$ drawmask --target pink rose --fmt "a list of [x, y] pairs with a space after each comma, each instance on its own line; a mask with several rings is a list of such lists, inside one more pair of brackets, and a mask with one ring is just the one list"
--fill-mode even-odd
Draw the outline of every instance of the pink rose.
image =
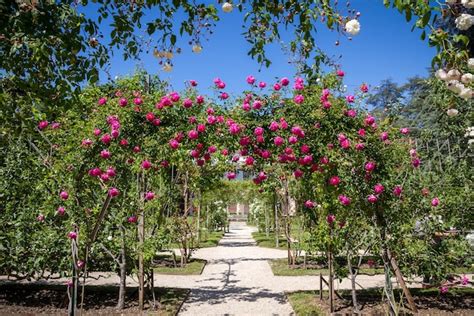
[[155, 197], [155, 193], [150, 191], [148, 192], [146, 192], [144, 197], [145, 199], [145, 200], [149, 201], [154, 199]]
[[62, 200], [68, 200], [69, 196], [68, 192], [66, 191], [61, 191], [59, 195]]
[[382, 184], [378, 183], [374, 186], [374, 190], [375, 194], [380, 194], [384, 192], [384, 186]]
[[329, 180], [329, 184], [332, 186], [338, 186], [340, 183], [340, 178], [337, 176], [332, 176]]
[[294, 98], [294, 102], [297, 104], [302, 104], [304, 101], [304, 96], [300, 94], [298, 96], [297, 94]]
[[335, 222], [336, 218], [334, 214], [329, 214], [326, 219], [328, 224], [331, 225]]
[[338, 199], [342, 205], [346, 206], [350, 205], [351, 201], [352, 200], [348, 197], [344, 195], [340, 195], [339, 194]]
[[250, 75], [248, 76], [247, 76], [246, 80], [248, 84], [252, 85], [254, 84], [256, 80], [254, 76]]
[[377, 202], [378, 198], [374, 195], [369, 195], [367, 198], [367, 200], [368, 202], [373, 204]]

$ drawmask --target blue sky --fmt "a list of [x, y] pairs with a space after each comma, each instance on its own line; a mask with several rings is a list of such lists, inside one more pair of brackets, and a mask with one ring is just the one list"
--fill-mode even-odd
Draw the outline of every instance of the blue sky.
[[[364, 82], [376, 86], [382, 79], [391, 78], [400, 83], [404, 82], [407, 78], [416, 75], [425, 76], [436, 50], [429, 47], [426, 41], [420, 41], [420, 31], [411, 32], [412, 23], [407, 23], [403, 15], [394, 9], [388, 9], [383, 6], [381, 0], [351, 0], [352, 7], [360, 12], [361, 32], [350, 41], [336, 33], [320, 27], [316, 37], [317, 44], [332, 57], [342, 55], [340, 61], [341, 67], [346, 73], [345, 81], [350, 91]], [[273, 45], [267, 49], [273, 63], [268, 69], [263, 67], [259, 73], [260, 66], [246, 54], [250, 46], [242, 36], [242, 27], [243, 15], [236, 10], [227, 14], [222, 12], [219, 7], [221, 18], [209, 40], [202, 43], [203, 51], [199, 54], [193, 53], [186, 39], [178, 39], [178, 45], [184, 51], [173, 58], [174, 66], [173, 71], [169, 73], [163, 72], [156, 58], [149, 54], [143, 54], [139, 60], [124, 61], [119, 53], [113, 58], [110, 70], [112, 77], [130, 74], [139, 67], [170, 81], [174, 89], [179, 90], [183, 88], [185, 80], [193, 79], [199, 82], [200, 89], [206, 91], [212, 84], [213, 78], [219, 77], [227, 83], [226, 92], [237, 93], [248, 87], [245, 82], [246, 75], [252, 74], [260, 80], [270, 83], [275, 81], [274, 77], [294, 76], [295, 68], [287, 62], [289, 58], [281, 49], [279, 45]], [[335, 40], [340, 40], [340, 46], [335, 45]]]

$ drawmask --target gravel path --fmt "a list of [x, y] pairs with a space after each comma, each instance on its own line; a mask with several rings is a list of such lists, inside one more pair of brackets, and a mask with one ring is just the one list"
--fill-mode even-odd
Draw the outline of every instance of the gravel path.
[[230, 230], [219, 243], [218, 247], [198, 249], [193, 257], [207, 259], [208, 263], [200, 276], [190, 277], [167, 278], [167, 276], [157, 276], [155, 283], [161, 286], [175, 286], [183, 281], [191, 291], [190, 295], [182, 307], [180, 315], [294, 315], [292, 308], [272, 272], [267, 260], [287, 256], [285, 251], [257, 247], [251, 236], [252, 229], [242, 223], [232, 223]]

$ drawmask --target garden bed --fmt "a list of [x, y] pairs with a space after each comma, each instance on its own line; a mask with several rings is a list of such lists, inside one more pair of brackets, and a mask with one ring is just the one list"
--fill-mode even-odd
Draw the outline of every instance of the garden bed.
[[[287, 258], [273, 259], [268, 261], [275, 276], [309, 276], [322, 274], [323, 275], [329, 275], [329, 270], [328, 270], [325, 257], [318, 257], [316, 258], [312, 258], [307, 260], [305, 265], [302, 258], [298, 258], [294, 266], [289, 266]], [[360, 267], [358, 275], [370, 275], [383, 274], [384, 272], [383, 267], [378, 260], [373, 257], [368, 257], [378, 264], [374, 265], [370, 265], [364, 262]], [[458, 274], [466, 274], [473, 273], [472, 268], [466, 267], [459, 267], [454, 269], [453, 273]], [[348, 270], [344, 265], [341, 271], [343, 275], [349, 275]], [[341, 264], [345, 264], [345, 262], [341, 262]]]
[[[420, 315], [443, 315], [450, 313], [461, 315], [474, 315], [474, 288], [455, 288], [444, 294], [440, 294], [438, 289], [410, 289], [413, 296]], [[326, 299], [322, 301], [319, 298], [319, 291], [303, 291], [286, 294], [297, 316], [310, 315], [329, 315], [329, 301]], [[388, 307], [385, 303], [381, 302], [382, 296], [381, 290], [358, 290], [358, 296], [359, 304], [362, 306], [361, 311], [363, 315], [387, 315]], [[351, 315], [353, 310], [350, 291], [337, 291], [345, 300], [336, 299], [334, 304], [336, 315]], [[404, 314], [411, 314], [409, 310], [403, 309]], [[324, 290], [324, 297], [327, 298], [329, 293]], [[397, 297], [399, 293], [397, 290]]]
[[[6, 283], [0, 285], [0, 315], [36, 315], [40, 314], [51, 315], [66, 315], [68, 306], [68, 298], [65, 285], [28, 284], [22, 284]], [[109, 286], [86, 286], [86, 292], [84, 306], [84, 315], [135, 315], [139, 314], [138, 303], [138, 288], [128, 288], [125, 304], [125, 309], [121, 310], [116, 309], [119, 287]], [[157, 310], [152, 310], [149, 302], [146, 299], [146, 315], [176, 315], [189, 292], [187, 289], [155, 288], [155, 294], [156, 300], [160, 302], [160, 308]]]

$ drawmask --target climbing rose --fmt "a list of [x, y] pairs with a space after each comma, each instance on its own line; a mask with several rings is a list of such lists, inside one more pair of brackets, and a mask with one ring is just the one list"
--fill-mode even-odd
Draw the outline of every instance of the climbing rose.
[[101, 106], [106, 104], [107, 100], [107, 98], [103, 97], [101, 97], [98, 101], [98, 105]]
[[128, 217], [127, 222], [133, 224], [131, 223], [136, 223], [137, 221], [137, 217], [135, 215], [131, 215], [133, 216]]
[[336, 73], [337, 76], [340, 77], [344, 77], [345, 74], [344, 71], [340, 70], [337, 70]]
[[374, 186], [374, 190], [375, 194], [380, 194], [384, 192], [384, 186], [382, 184], [378, 183]]
[[329, 184], [333, 186], [338, 186], [340, 183], [340, 178], [337, 176], [332, 176], [329, 180]]
[[149, 201], [154, 199], [155, 197], [155, 193], [150, 191], [151, 192], [146, 192], [144, 197], [145, 199], [145, 200]]
[[245, 160], [246, 165], [251, 166], [254, 164], [254, 158], [252, 156], [248, 156]]
[[41, 130], [45, 129], [49, 125], [48, 121], [40, 121], [38, 124], [38, 128]]
[[281, 85], [277, 83], [276, 82], [273, 86], [273, 88], [275, 91], [279, 91], [281, 89]]
[[360, 87], [360, 91], [364, 93], [367, 93], [368, 92], [368, 88], [367, 84], [363, 83]]
[[135, 97], [133, 101], [135, 105], [141, 105], [143, 102], [143, 100], [139, 97], [136, 98]]
[[123, 98], [122, 98], [120, 99], [119, 100], [119, 104], [122, 108], [123, 107], [127, 106], [128, 102], [127, 99]]
[[417, 168], [418, 167], [420, 166], [421, 162], [422, 161], [418, 158], [414, 158], [413, 157], [412, 162], [413, 167]]
[[76, 264], [80, 270], [81, 269], [84, 267], [85, 263], [83, 260], [77, 260]]
[[177, 149], [179, 146], [179, 142], [175, 139], [173, 139], [169, 141], [169, 146], [173, 149]]
[[294, 102], [297, 104], [302, 104], [304, 101], [304, 96], [299, 94], [300, 95], [296, 95], [294, 98]]
[[376, 203], [378, 199], [375, 195], [369, 195], [367, 198], [368, 202], [374, 204], [372, 203]]
[[442, 294], [446, 294], [449, 290], [450, 289], [446, 286], [441, 286], [440, 289], [440, 293]]
[[263, 82], [259, 82], [259, 87], [262, 89], [266, 87], [266, 83], [262, 81]]
[[107, 150], [105, 149], [101, 151], [100, 154], [101, 158], [106, 159], [110, 158], [111, 157], [111, 153]]
[[367, 162], [365, 165], [365, 170], [370, 173], [371, 172], [375, 169], [376, 165], [374, 162]]
[[306, 208], [310, 208], [311, 209], [315, 207], [315, 202], [311, 201], [312, 200], [309, 200], [305, 201], [304, 205]]
[[68, 192], [66, 191], [61, 191], [60, 194], [59, 193], [61, 199], [64, 200], [68, 200], [69, 196]]
[[438, 206], [440, 201], [439, 202], [439, 198], [435, 197], [437, 198], [433, 198], [431, 202], [431, 205], [434, 207]]
[[46, 217], [42, 214], [39, 214], [36, 218], [36, 220], [40, 222], [44, 222], [45, 218]]
[[141, 165], [142, 168], [146, 170], [151, 168], [152, 166], [151, 162], [147, 160], [144, 160]]
[[393, 193], [394, 195], [399, 197], [400, 195], [401, 197], [402, 191], [402, 187], [400, 186], [395, 186], [393, 190]]
[[199, 135], [198, 131], [194, 130], [192, 130], [188, 132], [188, 138], [192, 140], [194, 140], [198, 138], [199, 136]]
[[341, 204], [345, 205], [346, 206], [350, 205], [351, 201], [352, 200], [348, 197], [344, 195], [339, 195], [338, 198]]
[[203, 104], [204, 102], [204, 97], [200, 95], [196, 97], [196, 103], [199, 104]]
[[114, 197], [118, 196], [120, 192], [119, 191], [117, 188], [113, 187], [108, 190], [108, 195], [113, 198]]
[[225, 2], [224, 4], [223, 2], [222, 9], [225, 13], [230, 13], [233, 9], [233, 7], [231, 3], [227, 2]]
[[248, 84], [252, 85], [254, 84], [256, 80], [254, 76], [250, 75], [248, 76], [247, 76], [246, 80]]
[[353, 103], [355, 101], [355, 97], [352, 95], [347, 95], [346, 97], [346, 101], [349, 103]]
[[192, 107], [193, 103], [191, 99], [188, 98], [183, 101], [183, 105], [185, 108], [189, 108]]
[[277, 135], [274, 139], [274, 143], [276, 146], [280, 146], [283, 145], [284, 141], [284, 139], [282, 137], [278, 136]]
[[232, 180], [236, 178], [236, 173], [234, 172], [228, 172], [227, 175], [228, 180]]
[[73, 231], [70, 231], [67, 235], [68, 238], [73, 239], [75, 240], [77, 237], [77, 233]]
[[66, 214], [66, 208], [65, 210], [64, 206], [60, 206], [56, 211], [57, 212], [59, 216], [63, 216], [64, 214], [65, 212]]
[[198, 84], [199, 83], [195, 80], [189, 80], [189, 84], [190, 82], [191, 86], [196, 87]]
[[350, 34], [354, 36], [358, 34], [360, 31], [360, 24], [357, 19], [352, 19], [345, 24], [345, 31]]
[[326, 219], [328, 224], [330, 225], [333, 224], [336, 219], [335, 215], [333, 214], [329, 214]]
[[277, 122], [274, 121], [270, 123], [269, 129], [274, 132], [279, 129], [279, 126]]
[[405, 135], [409, 134], [409, 129], [407, 128], [401, 128], [400, 131], [401, 134]]
[[254, 100], [253, 107], [252, 105], [253, 109], [259, 110], [257, 109], [260, 109], [262, 106], [262, 102], [260, 100], [256, 100], [255, 102]]
[[93, 144], [92, 140], [88, 139], [83, 139], [81, 145], [84, 147], [88, 147]]
[[304, 174], [302, 170], [298, 169], [296, 169], [293, 174], [294, 174], [295, 179], [296, 178], [299, 178], [303, 176], [303, 174]]
[[101, 142], [107, 145], [110, 144], [111, 140], [112, 142], [112, 137], [108, 134], [107, 133], [103, 135], [100, 140], [101, 140]]
[[380, 138], [382, 141], [386, 141], [388, 138], [388, 132], [382, 132], [380, 136]]
[[365, 147], [366, 146], [362, 143], [358, 143], [355, 145], [355, 149], [359, 151], [364, 149]]
[[357, 116], [357, 114], [356, 110], [352, 109], [350, 109], [346, 111], [345, 114], [347, 116], [353, 118]]
[[340, 145], [343, 149], [347, 149], [350, 148], [351, 144], [350, 146], [350, 141], [347, 139], [343, 139], [345, 140], [340, 141]]

